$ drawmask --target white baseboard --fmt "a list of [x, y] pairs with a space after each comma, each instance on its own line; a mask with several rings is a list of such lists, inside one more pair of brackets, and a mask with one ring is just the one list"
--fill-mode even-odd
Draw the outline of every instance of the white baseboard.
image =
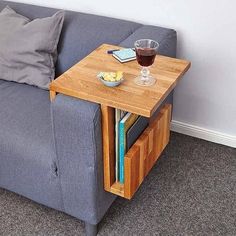
[[212, 142], [221, 144], [232, 147], [236, 148], [236, 136], [234, 136], [219, 132], [211, 130], [196, 126], [181, 122], [173, 120], [172, 119], [171, 126], [171, 130], [176, 132], [191, 136], [206, 140]]

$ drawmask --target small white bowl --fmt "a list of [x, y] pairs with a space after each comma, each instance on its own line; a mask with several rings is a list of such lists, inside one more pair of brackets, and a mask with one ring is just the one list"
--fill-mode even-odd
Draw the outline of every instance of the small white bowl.
[[97, 77], [105, 86], [111, 87], [115, 87], [119, 85], [123, 82], [124, 79], [122, 78], [118, 81], [107, 81], [103, 79], [103, 77], [98, 74]]

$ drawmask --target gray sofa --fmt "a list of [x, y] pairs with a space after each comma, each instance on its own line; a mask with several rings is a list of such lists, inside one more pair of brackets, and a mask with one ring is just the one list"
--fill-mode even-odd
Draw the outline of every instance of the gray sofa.
[[[49, 92], [29, 85], [5, 81], [0, 79], [0, 187], [13, 191], [37, 202], [61, 211], [85, 221], [87, 234], [92, 235], [96, 233], [96, 226], [114, 201], [116, 196], [104, 191], [103, 186], [103, 173], [101, 127], [101, 115], [99, 105], [65, 96], [59, 94], [52, 104], [49, 100]], [[135, 40], [141, 38], [151, 38], [157, 40], [160, 44], [159, 54], [175, 57], [176, 49], [176, 34], [174, 30], [141, 24], [122, 20], [75, 12], [66, 11], [65, 20], [58, 50], [59, 55], [56, 67], [57, 77], [97, 47], [103, 43], [132, 47]], [[8, 5], [21, 14], [33, 19], [39, 17], [50, 16], [58, 10], [17, 3], [0, 1], [0, 11]], [[172, 95], [167, 99], [172, 100]]]

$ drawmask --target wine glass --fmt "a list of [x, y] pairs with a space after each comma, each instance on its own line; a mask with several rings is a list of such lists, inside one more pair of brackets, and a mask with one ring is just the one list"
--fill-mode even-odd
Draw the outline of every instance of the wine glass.
[[141, 86], [150, 86], [156, 83], [156, 79], [154, 77], [150, 76], [150, 72], [148, 67], [152, 65], [154, 62], [157, 52], [159, 45], [156, 41], [149, 39], [139, 39], [141, 40], [137, 40], [134, 45], [135, 46], [136, 56], [138, 63], [142, 66], [141, 75], [135, 78], [135, 83]]

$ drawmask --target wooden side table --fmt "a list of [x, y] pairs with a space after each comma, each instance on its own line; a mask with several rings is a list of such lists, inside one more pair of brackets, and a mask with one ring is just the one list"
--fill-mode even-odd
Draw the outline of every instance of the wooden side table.
[[[148, 127], [128, 152], [125, 157], [125, 183], [121, 184], [115, 181], [115, 151], [114, 118], [114, 109], [116, 108], [147, 117], [151, 117], [164, 100], [175, 87], [178, 81], [190, 67], [190, 62], [178, 59], [166, 57], [158, 55], [150, 70], [151, 74], [157, 79], [157, 83], [150, 87], [140, 87], [134, 83], [134, 79], [140, 72], [140, 68], [137, 62], [133, 61], [122, 64], [110, 55], [106, 53], [109, 49], [120, 48], [113, 45], [103, 44], [82, 60], [50, 84], [50, 97], [52, 101], [58, 93], [101, 104], [102, 120], [103, 144], [104, 176], [104, 186], [105, 190], [126, 198], [131, 199], [169, 141], [171, 110], [171, 105], [168, 104], [163, 107], [157, 117], [153, 118]], [[105, 87], [96, 77], [99, 71], [123, 71], [125, 80], [120, 86], [113, 88]]]

